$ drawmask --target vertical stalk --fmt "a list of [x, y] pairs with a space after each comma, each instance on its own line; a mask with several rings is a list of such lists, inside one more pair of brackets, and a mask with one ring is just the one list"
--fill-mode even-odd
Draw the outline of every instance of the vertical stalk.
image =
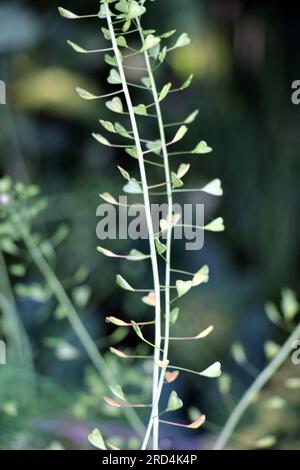
[[[59, 304], [66, 312], [67, 318], [73, 329], [87, 353], [91, 361], [107, 385], [118, 385], [114, 377], [94, 342], [85, 328], [78, 314], [59, 280], [46, 260], [31, 234], [24, 223], [16, 216], [13, 217], [15, 226], [23, 240], [27, 249], [32, 259], [47, 282], [51, 291], [56, 298]], [[123, 408], [129, 422], [138, 435], [141, 436], [143, 431], [143, 425], [135, 411], [135, 410]]]
[[224, 427], [214, 447], [214, 450], [223, 450], [226, 446], [241, 418], [250, 405], [257, 394], [270, 379], [288, 357], [291, 351], [292, 343], [300, 337], [300, 323], [282, 347], [275, 357], [260, 374], [241, 399], [231, 414]]
[[[160, 138], [162, 147], [164, 165], [168, 210], [168, 218], [170, 221], [173, 214], [173, 200], [171, 179], [170, 170], [169, 159], [162, 115], [156, 83], [153, 74], [148, 51], [145, 51], [144, 54], [147, 70], [151, 84], [151, 88], [155, 105], [157, 115]], [[172, 229], [170, 226], [167, 233], [166, 250], [165, 279], [165, 323], [163, 357], [163, 361], [168, 360], [170, 327], [170, 292], [171, 270]], [[152, 409], [152, 414], [150, 419], [149, 426], [153, 426], [153, 439], [158, 444], [159, 430], [159, 403], [161, 392], [158, 388], [154, 401]], [[140, 21], [137, 19], [137, 24], [142, 42], [144, 45], [144, 38], [142, 33]], [[162, 370], [163, 376], [166, 370]], [[148, 443], [144, 441], [144, 447]]]
[[[109, 6], [105, 1], [105, 7], [108, 26], [111, 37], [112, 45], [117, 62], [119, 72], [122, 82], [123, 89], [130, 117], [135, 143], [137, 149], [139, 166], [142, 184], [146, 218], [148, 230], [153, 279], [154, 283], [155, 299], [155, 346], [154, 353], [153, 376], [153, 401], [155, 401], [155, 397], [157, 393], [159, 384], [159, 367], [157, 362], [160, 358], [161, 334], [161, 310], [160, 285], [157, 256], [155, 244], [153, 223], [151, 215], [151, 209], [147, 179], [143, 154], [137, 123], [129, 90], [122, 62], [122, 57], [118, 47], [110, 13]], [[158, 437], [156, 433], [153, 440], [153, 450], [158, 450]]]

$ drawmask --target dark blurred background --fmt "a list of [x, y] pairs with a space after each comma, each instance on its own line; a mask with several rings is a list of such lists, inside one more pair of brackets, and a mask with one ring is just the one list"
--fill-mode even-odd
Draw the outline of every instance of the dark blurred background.
[[[288, 286], [299, 292], [299, 227], [298, 218], [299, 188], [300, 108], [291, 103], [291, 83], [300, 77], [300, 42], [299, 13], [296, 3], [236, 0], [165, 0], [150, 3], [145, 24], [160, 31], [174, 30], [190, 33], [192, 44], [171, 54], [157, 75], [160, 86], [167, 82], [180, 83], [191, 73], [195, 74], [193, 85], [183, 94], [173, 95], [162, 105], [166, 121], [175, 122], [184, 118], [195, 108], [200, 108], [199, 116], [189, 133], [190, 143], [206, 140], [214, 149], [212, 157], [191, 159], [193, 169], [187, 177], [188, 187], [196, 187], [216, 177], [223, 179], [224, 198], [189, 196], [186, 201], [205, 202], [208, 216], [224, 216], [226, 232], [207, 236], [204, 249], [196, 253], [185, 253], [180, 245], [174, 256], [173, 264], [193, 272], [204, 263], [210, 264], [211, 280], [206, 286], [194, 290], [181, 301], [181, 315], [174, 331], [194, 333], [212, 323], [216, 325], [216, 331], [205, 345], [192, 343], [183, 348], [177, 345], [170, 350], [174, 363], [198, 370], [210, 361], [221, 360], [225, 373], [232, 375], [234, 383], [228, 400], [222, 400], [217, 383], [188, 375], [179, 380], [178, 387], [187, 407], [197, 407], [208, 415], [210, 424], [204, 433], [187, 434], [187, 447], [205, 446], [224, 422], [232, 406], [252, 380], [251, 373], [235, 363], [230, 352], [232, 342], [241, 341], [254, 368], [260, 369], [265, 365], [264, 342], [268, 339], [281, 343], [287, 336], [269, 322], [264, 313], [265, 300], [279, 301], [281, 288]], [[93, 336], [105, 351], [104, 339], [114, 331], [103, 322], [107, 313], [134, 319], [149, 317], [149, 309], [134, 296], [122, 293], [114, 284], [115, 273], [120, 272], [132, 283], [137, 284], [143, 275], [147, 285], [146, 265], [132, 266], [110, 260], [96, 253], [96, 212], [100, 192], [108, 191], [118, 196], [122, 182], [115, 166], [123, 163], [129, 170], [134, 168], [134, 160], [125, 161], [125, 155], [100, 146], [90, 136], [99, 128], [98, 119], [112, 119], [104, 103], [82, 101], [75, 92], [76, 85], [99, 94], [109, 91], [106, 79], [109, 69], [101, 55], [77, 55], [66, 44], [67, 38], [90, 49], [104, 47], [98, 20], [66, 21], [56, 13], [60, 2], [47, 0], [41, 2], [30, 0], [0, 1], [0, 79], [7, 83], [7, 105], [0, 106], [1, 175], [9, 175], [16, 181], [38, 184], [48, 200], [47, 209], [37, 218], [36, 227], [47, 239], [62, 223], [70, 227], [69, 237], [57, 251], [55, 271], [62, 280], [69, 279], [79, 268], [88, 273], [81, 283], [88, 300], [83, 319]], [[41, 388], [44, 404], [32, 424], [31, 411], [12, 422], [12, 417], [0, 416], [3, 449], [15, 444], [35, 448], [47, 446], [87, 447], [85, 433], [91, 422], [115, 422], [100, 403], [101, 391], [83, 353], [70, 361], [60, 361], [44, 343], [44, 337], [63, 337], [76, 346], [76, 342], [67, 324], [53, 320], [51, 304], [38, 304], [18, 299], [18, 311], [32, 344], [37, 376], [43, 377]], [[286, 413], [283, 426], [280, 413], [276, 416], [259, 405], [244, 424], [245, 433], [256, 438], [263, 434], [272, 434], [275, 427], [284, 437], [279, 447], [300, 446], [300, 430], [296, 423], [295, 409]], [[97, 12], [98, 1], [66, 0], [62, 6], [80, 14]], [[131, 242], [104, 245], [123, 253], [133, 247]], [[123, 344], [134, 345], [136, 340], [131, 334]], [[187, 419], [186, 411], [181, 413], [182, 420]], [[140, 79], [134, 72], [132, 81]]]

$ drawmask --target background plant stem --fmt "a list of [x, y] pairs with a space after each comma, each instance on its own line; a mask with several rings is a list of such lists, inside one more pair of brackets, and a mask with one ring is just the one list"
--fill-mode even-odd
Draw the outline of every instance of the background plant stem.
[[[27, 249], [32, 259], [47, 282], [48, 286], [62, 308], [66, 313], [67, 318], [73, 330], [79, 339], [92, 362], [107, 386], [112, 385], [117, 385], [116, 381], [93, 340], [85, 328], [77, 312], [59, 280], [43, 255], [26, 225], [15, 216], [14, 222], [17, 229], [24, 242]], [[129, 422], [138, 435], [142, 436], [144, 427], [140, 419], [134, 410], [124, 408], [123, 410]]]
[[225, 448], [229, 441], [235, 429], [243, 415], [253, 401], [257, 394], [271, 378], [274, 374], [285, 361], [289, 355], [291, 351], [293, 341], [297, 340], [300, 336], [300, 323], [289, 337], [273, 360], [272, 360], [260, 374], [251, 386], [246, 392], [241, 399], [231, 414], [218, 438], [213, 450], [221, 450]]

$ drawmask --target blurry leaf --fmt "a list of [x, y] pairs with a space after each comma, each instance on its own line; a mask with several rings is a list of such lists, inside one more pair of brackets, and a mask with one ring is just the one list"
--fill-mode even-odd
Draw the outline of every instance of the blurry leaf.
[[199, 375], [210, 378], [217, 378], [221, 376], [221, 366], [220, 362], [216, 362], [203, 371], [199, 373]]
[[190, 124], [194, 122], [199, 113], [199, 110], [197, 110], [193, 111], [185, 120], [184, 123], [186, 124]]
[[182, 163], [179, 167], [176, 174], [177, 174], [177, 177], [181, 179], [182, 178], [186, 175], [189, 170], [191, 166], [192, 165], [188, 164]]
[[162, 34], [160, 37], [166, 39], [170, 37], [176, 33], [176, 30], [171, 30], [167, 32]]
[[245, 351], [243, 345], [239, 342], [234, 342], [231, 347], [231, 353], [234, 359], [238, 364], [242, 365], [246, 363], [247, 363], [247, 359]]
[[194, 75], [192, 73], [185, 82], [181, 85], [180, 89], [183, 90], [188, 88], [191, 84], [193, 80]]
[[86, 90], [79, 87], [76, 87], [76, 90], [79, 96], [84, 99], [87, 100], [93, 100], [97, 99], [97, 96], [93, 94]]
[[156, 249], [159, 254], [164, 254], [167, 248], [166, 249], [166, 245], [163, 244], [160, 240], [156, 238], [155, 241]]
[[214, 150], [210, 147], [209, 147], [205, 141], [201, 141], [194, 149], [192, 152], [194, 154], [207, 154], [212, 152]]
[[194, 276], [192, 280], [192, 284], [194, 288], [195, 287], [203, 283], [207, 283], [209, 279], [209, 267], [206, 265], [204, 265]]
[[8, 401], [4, 403], [0, 407], [5, 414], [12, 417], [16, 417], [18, 414], [18, 409], [17, 404], [13, 401]]
[[92, 137], [97, 141], [103, 145], [107, 146], [111, 146], [111, 143], [104, 137], [100, 134], [92, 133]]
[[108, 83], [113, 84], [121, 84], [122, 82], [121, 78], [117, 70], [113, 69], [111, 69], [110, 72], [108, 79]]
[[145, 51], [146, 51], [153, 48], [158, 44], [160, 43], [161, 39], [160, 37], [149, 34], [146, 38], [144, 42], [143, 48], [140, 50]]
[[174, 382], [178, 377], [180, 373], [180, 372], [176, 370], [172, 372], [168, 372], [168, 370], [165, 374], [165, 378], [167, 383], [169, 384]]
[[223, 190], [222, 188], [220, 179], [215, 179], [212, 181], [202, 188], [201, 187], [201, 191], [202, 191], [215, 196], [222, 196], [223, 194]]
[[143, 297], [142, 299], [143, 303], [144, 303], [149, 306], [155, 307], [156, 305], [155, 293], [154, 292], [150, 292], [148, 295]]
[[138, 105], [133, 108], [135, 113], [139, 115], [146, 116], [147, 116], [147, 109], [145, 105], [144, 104], [140, 104]]
[[111, 323], [115, 325], [121, 327], [125, 327], [129, 325], [125, 322], [124, 321], [112, 316], [108, 316], [110, 317], [106, 317], [106, 321], [109, 323]]
[[109, 193], [102, 193], [104, 194], [100, 194], [100, 196], [104, 201], [114, 205], [117, 205], [118, 203], [116, 199]]
[[24, 264], [13, 264], [9, 266], [9, 272], [14, 276], [19, 277], [23, 277], [26, 273], [27, 268], [26, 267]]
[[80, 355], [78, 350], [73, 346], [71, 344], [64, 340], [60, 340], [60, 341], [55, 351], [56, 356], [59, 360], [66, 361], [73, 360], [77, 359]]
[[58, 10], [61, 16], [68, 19], [78, 19], [81, 17], [66, 9], [61, 7], [58, 7]]
[[76, 52], [79, 53], [87, 53], [87, 50], [83, 48], [79, 45], [69, 40], [67, 40], [68, 45]]
[[132, 194], [142, 194], [143, 192], [142, 188], [139, 182], [136, 180], [132, 178], [123, 188], [123, 190], [125, 193]]
[[118, 97], [116, 97], [111, 100], [112, 101], [107, 101], [105, 104], [107, 108], [116, 113], [122, 114], [123, 112], [123, 105], [121, 99]]
[[99, 429], [95, 429], [88, 435], [88, 439], [91, 444], [95, 447], [101, 450], [107, 450], [104, 440]]
[[267, 436], [266, 436], [260, 439], [255, 442], [255, 447], [258, 449], [264, 449], [272, 447], [276, 444], [277, 440], [275, 436], [271, 435]]
[[167, 96], [168, 95], [172, 85], [173, 84], [169, 83], [165, 85], [161, 91], [159, 95], [159, 102], [163, 101]]
[[266, 400], [265, 404], [268, 409], [274, 410], [278, 410], [283, 408], [286, 404], [287, 403], [286, 400], [279, 396], [274, 396]]
[[43, 303], [48, 301], [51, 295], [50, 294], [46, 287], [45, 287], [40, 284], [36, 283], [33, 283], [28, 285], [18, 284], [15, 287], [16, 294], [20, 296], [25, 298], [29, 298], [34, 301], [37, 302]]
[[221, 232], [225, 230], [223, 218], [221, 217], [219, 217], [208, 224], [204, 227], [206, 230], [214, 232]]
[[267, 302], [265, 305], [265, 311], [268, 318], [271, 322], [277, 325], [281, 324], [282, 320], [282, 318], [279, 312], [274, 304], [270, 302]]
[[119, 166], [116, 168], [118, 168], [121, 174], [125, 180], [130, 181], [130, 176], [128, 172], [121, 167]]
[[179, 48], [184, 47], [190, 44], [191, 42], [190, 38], [188, 37], [187, 33], [183, 33], [177, 40], [173, 48]]
[[181, 126], [172, 140], [172, 143], [176, 143], [180, 141], [186, 134], [188, 132], [188, 128], [185, 126]]
[[121, 386], [119, 385], [112, 385], [114, 386], [110, 386], [110, 389], [115, 396], [123, 401], [126, 401], [126, 399], [123, 391]]
[[294, 390], [295, 389], [300, 389], [300, 378], [298, 377], [293, 377], [285, 380], [285, 386], [290, 389]]
[[87, 285], [83, 286], [81, 286], [75, 287], [72, 291], [72, 297], [74, 301], [75, 304], [80, 308], [84, 308], [87, 304], [90, 298], [91, 294], [91, 288]]
[[121, 288], [127, 291], [131, 291], [134, 292], [135, 290], [129, 284], [122, 276], [118, 274], [116, 277], [116, 284]]
[[187, 281], [177, 280], [176, 283], [176, 287], [178, 296], [181, 297], [185, 295], [193, 286], [192, 281]]
[[176, 392], [177, 391], [172, 391], [169, 398], [167, 407], [166, 411], [175, 411], [183, 407], [183, 403], [181, 399], [178, 396]]
[[281, 305], [284, 317], [287, 321], [292, 321], [296, 315], [299, 311], [299, 304], [297, 299], [294, 293], [291, 289], [285, 288], [282, 291], [282, 296]]
[[184, 184], [182, 180], [178, 177], [176, 173], [172, 172], [171, 171], [171, 176], [172, 188], [174, 189], [182, 187]]
[[264, 344], [264, 349], [266, 357], [270, 360], [274, 358], [278, 353], [280, 350], [280, 346], [276, 343], [273, 341], [266, 341]]
[[227, 395], [230, 391], [232, 380], [230, 375], [225, 373], [223, 373], [219, 378], [218, 382], [218, 386], [221, 394], [223, 395]]
[[177, 308], [173, 309], [170, 313], [170, 317], [169, 322], [171, 326], [175, 325], [176, 322], [179, 316], [180, 310], [179, 308]]

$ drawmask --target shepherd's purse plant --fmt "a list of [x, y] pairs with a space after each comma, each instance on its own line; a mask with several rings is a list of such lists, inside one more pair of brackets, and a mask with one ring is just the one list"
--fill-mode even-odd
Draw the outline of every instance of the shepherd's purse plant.
[[[192, 289], [209, 281], [209, 268], [205, 265], [200, 267], [196, 274], [175, 268], [171, 265], [174, 227], [181, 224], [180, 217], [173, 209], [173, 194], [185, 191], [183, 179], [191, 168], [190, 162], [179, 162], [174, 166], [177, 155], [208, 158], [213, 149], [203, 140], [192, 146], [190, 151], [172, 150], [188, 133], [188, 126], [194, 122], [199, 111], [195, 110], [181, 122], [166, 123], [163, 117], [162, 106], [167, 97], [176, 92], [180, 93], [191, 85], [193, 76], [188, 77], [184, 83], [178, 86], [168, 83], [158, 85], [157, 71], [173, 50], [190, 45], [190, 40], [186, 32], [173, 39], [176, 34], [174, 30], [163, 33], [143, 28], [142, 23], [148, 7], [153, 0], [101, 0], [99, 12], [82, 16], [60, 7], [59, 12], [65, 18], [73, 20], [94, 18], [99, 19], [106, 46], [101, 49], [88, 50], [83, 46], [68, 40], [70, 47], [80, 54], [102, 54], [105, 62], [110, 66], [108, 83], [117, 88], [104, 95], [99, 96], [81, 88], [77, 88], [78, 95], [85, 100], [106, 100], [106, 108], [119, 117], [129, 120], [131, 125], [100, 119], [102, 131], [93, 133], [93, 137], [103, 146], [123, 148], [127, 159], [136, 159], [140, 176], [132, 177], [125, 168], [118, 168], [126, 182], [124, 193], [138, 197], [145, 213], [150, 252], [146, 254], [134, 249], [127, 255], [117, 254], [106, 248], [97, 248], [105, 256], [125, 259], [129, 262], [148, 262], [151, 267], [153, 284], [141, 300], [155, 311], [148, 322], [134, 322], [111, 316], [106, 320], [119, 327], [130, 327], [141, 341], [149, 346], [154, 354], [150, 356], [133, 355], [113, 347], [110, 351], [122, 361], [131, 360], [153, 360], [152, 395], [151, 404], [131, 403], [120, 385], [111, 385], [110, 390], [114, 397], [103, 396], [106, 403], [111, 407], [137, 410], [149, 407], [150, 411], [141, 446], [142, 451], [148, 448], [159, 449], [160, 424], [192, 429], [197, 429], [205, 423], [205, 416], [201, 414], [190, 424], [165, 420], [165, 414], [183, 408], [183, 403], [174, 389], [170, 391], [167, 406], [162, 410], [161, 399], [163, 388], [175, 382], [180, 372], [191, 373], [210, 378], [220, 377], [222, 367], [218, 361], [210, 365], [204, 364], [202, 371], [193, 371], [172, 364], [169, 354], [170, 341], [177, 341], [180, 346], [185, 341], [204, 340], [215, 328], [211, 325], [204, 325], [203, 330], [191, 337], [172, 337], [171, 330], [179, 315], [179, 309], [175, 303]], [[156, 234], [151, 213], [151, 199], [158, 196], [165, 197], [167, 205], [167, 216], [160, 220], [160, 231]], [[89, 436], [90, 443], [101, 449], [117, 448], [104, 440], [99, 430], [95, 429]], [[215, 179], [197, 190], [216, 196], [222, 196], [221, 180]], [[142, 135], [140, 122], [144, 118], [156, 124], [156, 137], [151, 139]], [[221, 217], [193, 229], [220, 232], [225, 228]], [[132, 293], [144, 291], [134, 287], [120, 275], [115, 279], [120, 288]], [[109, 193], [102, 193], [101, 198], [112, 205], [119, 205], [116, 197]], [[141, 77], [138, 83], [129, 82], [127, 72], [133, 69]], [[146, 103], [136, 102], [134, 90], [145, 91]], [[131, 60], [137, 57], [143, 61], [141, 66], [133, 66]], [[161, 172], [160, 181], [149, 183], [157, 173], [157, 169]], [[159, 268], [162, 262], [165, 266], [163, 277]], [[114, 138], [122, 139], [122, 143], [111, 143]], [[154, 340], [150, 335], [154, 325]], [[110, 138], [101, 132], [110, 133]], [[157, 193], [157, 188], [163, 192]]]

